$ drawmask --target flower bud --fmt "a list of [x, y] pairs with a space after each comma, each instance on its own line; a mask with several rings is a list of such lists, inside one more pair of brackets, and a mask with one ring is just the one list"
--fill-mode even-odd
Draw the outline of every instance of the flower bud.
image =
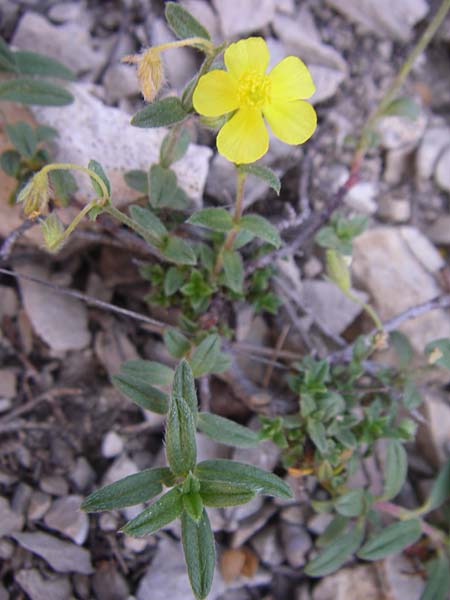
[[63, 240], [65, 229], [64, 225], [56, 214], [53, 211], [45, 220], [41, 220], [40, 225], [42, 234], [46, 248], [51, 251], [54, 252], [58, 250]]
[[333, 250], [327, 250], [326, 257], [326, 271], [328, 276], [344, 293], [350, 291], [351, 283], [350, 272], [349, 267], [344, 257], [340, 254]]
[[141, 54], [130, 55], [123, 58], [122, 61], [128, 63], [137, 65], [137, 76], [144, 99], [148, 102], [152, 102], [161, 88], [165, 80], [164, 75], [163, 64], [161, 59], [160, 52], [157, 48], [149, 48]]
[[41, 171], [35, 174], [32, 178], [21, 191], [18, 196], [17, 201], [19, 203], [23, 203], [24, 214], [31, 219], [33, 219], [41, 215], [48, 205], [49, 199], [49, 181], [46, 173]]

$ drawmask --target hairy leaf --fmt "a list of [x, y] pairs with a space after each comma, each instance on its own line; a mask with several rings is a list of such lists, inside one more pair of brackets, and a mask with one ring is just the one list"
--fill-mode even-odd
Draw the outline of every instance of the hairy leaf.
[[421, 523], [419, 519], [412, 519], [405, 521], [401, 521], [388, 526], [378, 533], [371, 536], [358, 552], [358, 556], [365, 560], [377, 560], [383, 558], [388, 555], [397, 553], [414, 543], [421, 537]]
[[202, 516], [198, 524], [184, 511], [181, 517], [182, 541], [189, 578], [195, 597], [199, 600], [207, 597], [211, 588], [214, 574], [215, 562], [215, 547], [214, 538], [206, 511], [207, 510], [203, 510]]
[[130, 521], [120, 531], [132, 536], [139, 537], [153, 533], [157, 531], [180, 516], [183, 509], [182, 496], [178, 488], [174, 488], [168, 492]]
[[229, 419], [206, 412], [200, 412], [198, 420], [198, 427], [200, 431], [218, 442], [232, 446], [244, 448], [254, 447], [259, 443], [260, 439], [258, 434], [250, 429], [239, 424]]

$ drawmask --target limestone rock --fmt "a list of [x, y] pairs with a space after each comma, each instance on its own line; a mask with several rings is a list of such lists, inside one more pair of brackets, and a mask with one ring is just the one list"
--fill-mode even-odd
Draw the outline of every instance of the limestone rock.
[[450, 147], [444, 151], [437, 164], [435, 174], [436, 183], [437, 183], [439, 187], [445, 191], [450, 192]]
[[274, 0], [246, 0], [244, 3], [240, 0], [213, 0], [213, 4], [219, 15], [222, 31], [225, 38], [235, 38], [251, 32], [259, 30], [268, 25], [273, 19], [275, 12], [275, 7]]
[[23, 517], [11, 509], [9, 503], [6, 498], [0, 497], [0, 538], [7, 535], [11, 534], [13, 532], [21, 530], [23, 525]]
[[71, 588], [69, 580], [65, 577], [52, 577], [47, 579], [36, 569], [21, 569], [15, 576], [15, 580], [26, 593], [30, 600], [67, 600], [71, 595]]
[[439, 126], [430, 127], [425, 133], [416, 154], [416, 166], [417, 174], [420, 179], [427, 179], [431, 178], [436, 167], [439, 158], [445, 148], [450, 145], [450, 130], [444, 125]]
[[440, 393], [429, 390], [424, 393], [424, 403], [422, 408], [424, 421], [420, 423], [418, 433], [417, 442], [421, 452], [432, 465], [438, 467], [446, 461], [450, 456], [450, 440], [448, 423], [450, 423], [450, 404], [446, 393]]
[[88, 516], [79, 509], [84, 497], [75, 495], [70, 495], [59, 499], [54, 502], [49, 510], [46, 514], [44, 519], [45, 523], [48, 527], [61, 533], [73, 540], [76, 544], [81, 545], [85, 542], [88, 534], [89, 526]]
[[[374, 567], [370, 565], [366, 565], [351, 569], [342, 569], [337, 572], [322, 578], [314, 589], [312, 600], [348, 600], [351, 598], [369, 600], [381, 600], [385, 597], [377, 584], [377, 575]], [[410, 596], [405, 596], [408, 600], [410, 600]]]

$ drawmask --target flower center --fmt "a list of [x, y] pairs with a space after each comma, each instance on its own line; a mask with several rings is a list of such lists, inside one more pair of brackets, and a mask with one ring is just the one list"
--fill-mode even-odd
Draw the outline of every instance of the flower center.
[[250, 70], [242, 74], [238, 82], [238, 93], [239, 103], [241, 107], [252, 108], [260, 108], [269, 101], [271, 92], [271, 84], [269, 76]]

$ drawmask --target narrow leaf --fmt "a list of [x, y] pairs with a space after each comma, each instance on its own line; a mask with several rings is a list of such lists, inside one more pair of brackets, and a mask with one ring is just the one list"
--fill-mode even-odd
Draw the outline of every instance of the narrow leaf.
[[364, 560], [377, 560], [383, 558], [388, 555], [397, 553], [414, 543], [421, 537], [421, 523], [419, 519], [412, 519], [405, 521], [401, 521], [388, 526], [378, 533], [370, 537], [366, 543], [362, 546], [357, 555]]
[[72, 103], [74, 99], [72, 95], [62, 87], [43, 81], [36, 80], [29, 78], [18, 78], [0, 83], [0, 100], [5, 100], [30, 105], [59, 106], [63, 106]]
[[327, 546], [341, 536], [342, 533], [347, 529], [349, 522], [349, 518], [341, 515], [336, 515], [326, 528], [324, 532], [317, 538], [316, 543], [317, 547], [325, 547]]
[[209, 437], [221, 443], [236, 447], [247, 448], [257, 446], [260, 441], [258, 434], [250, 429], [239, 424], [229, 419], [220, 416], [205, 412], [200, 412], [197, 425], [200, 431]]
[[328, 447], [325, 428], [321, 422], [308, 418], [307, 427], [308, 434], [316, 447], [322, 454], [326, 454]]
[[438, 475], [433, 485], [428, 499], [426, 505], [427, 512], [433, 511], [441, 506], [446, 500], [450, 498], [450, 458], [440, 470]]
[[30, 75], [36, 77], [53, 77], [70, 81], [76, 80], [76, 76], [74, 72], [58, 61], [54, 59], [44, 55], [29, 51], [16, 51], [14, 56], [18, 70], [22, 75]]
[[363, 539], [364, 531], [361, 526], [356, 525], [347, 533], [337, 538], [331, 543], [317, 556], [312, 560], [308, 562], [303, 571], [311, 577], [321, 577], [332, 573], [340, 568], [350, 557], [353, 553], [357, 551]]
[[148, 500], [161, 493], [163, 483], [167, 484], [173, 480], [170, 470], [166, 467], [148, 469], [126, 477], [120, 480], [95, 491], [86, 498], [80, 508], [86, 512], [97, 512], [122, 508], [139, 504]]
[[204, 510], [199, 523], [195, 523], [185, 511], [181, 517], [182, 540], [183, 548], [190, 582], [192, 589], [197, 600], [201, 600], [207, 597], [210, 591], [213, 582], [215, 563], [215, 545], [214, 538], [206, 510]]
[[204, 502], [205, 506], [216, 507], [220, 508], [245, 504], [254, 498], [256, 494], [255, 490], [249, 488], [244, 485], [240, 485], [236, 483], [229, 483], [209, 481], [201, 481], [200, 488], [200, 494]]
[[174, 370], [159, 362], [137, 359], [127, 361], [121, 365], [121, 374], [136, 377], [134, 378], [149, 384], [156, 385], [171, 385], [174, 377]]
[[252, 465], [247, 464], [225, 459], [213, 459], [201, 462], [196, 466], [195, 474], [200, 481], [205, 481], [222, 482], [230, 484], [241, 484], [259, 494], [289, 498], [293, 496], [289, 487], [282, 479], [275, 475]]
[[4, 172], [11, 177], [15, 177], [19, 174], [20, 168], [20, 155], [17, 151], [13, 150], [6, 150], [1, 154], [0, 159], [0, 165]]
[[136, 517], [127, 523], [121, 530], [122, 532], [132, 536], [139, 537], [153, 533], [157, 531], [180, 516], [183, 509], [181, 493], [177, 487], [168, 492], [150, 506], [143, 511]]
[[220, 352], [220, 337], [215, 334], [211, 334], [204, 339], [197, 347], [194, 351], [189, 361], [194, 375], [195, 377], [199, 377], [211, 371], [215, 364], [217, 358]]
[[355, 489], [341, 496], [336, 500], [335, 505], [336, 511], [341, 515], [347, 517], [353, 517], [360, 516], [363, 512], [366, 506], [365, 497], [365, 489]]
[[163, 245], [159, 247], [161, 254], [168, 260], [177, 264], [186, 265], [195, 265], [197, 261], [195, 253], [193, 249], [189, 243], [183, 239], [175, 235], [169, 235], [166, 239]]
[[175, 97], [169, 97], [162, 100], [154, 102], [148, 105], [143, 109], [134, 115], [131, 121], [131, 125], [142, 128], [152, 128], [170, 125], [184, 120], [188, 113], [184, 109], [179, 99]]
[[198, 403], [193, 373], [188, 361], [183, 359], [176, 368], [172, 388], [172, 394], [175, 396], [181, 397], [188, 405], [193, 415], [195, 422], [197, 418], [198, 408]]
[[169, 395], [156, 388], [137, 379], [133, 376], [129, 376], [125, 374], [119, 374], [111, 377], [114, 387], [129, 398], [139, 406], [147, 410], [160, 414], [166, 414], [169, 406]]
[[147, 195], [149, 188], [148, 176], [146, 172], [142, 170], [130, 170], [124, 174], [124, 178], [128, 186], [138, 191], [143, 194]]
[[16, 63], [14, 54], [4, 40], [0, 36], [0, 68], [12, 72], [17, 72], [18, 69]]
[[190, 471], [194, 469], [196, 462], [196, 447], [195, 422], [193, 414], [190, 408], [183, 398], [173, 395], [171, 399], [167, 420], [165, 441], [165, 445], [167, 460], [171, 469], [176, 476], [186, 476]]
[[411, 120], [415, 120], [419, 117], [420, 113], [420, 106], [415, 99], [411, 97], [404, 96], [396, 99], [391, 102], [384, 111], [382, 115], [396, 115], [407, 118]]
[[279, 195], [281, 188], [281, 183], [279, 178], [274, 171], [266, 167], [259, 165], [240, 165], [239, 168], [240, 171], [254, 176], [261, 179]]
[[190, 136], [187, 129], [183, 128], [178, 134], [179, 135], [174, 134], [173, 130], [166, 135], [161, 145], [160, 152], [160, 162], [161, 166], [166, 168], [169, 167], [184, 156], [188, 148], [190, 141]]
[[69, 171], [63, 170], [54, 170], [49, 173], [49, 177], [55, 198], [59, 200], [64, 206], [67, 206], [71, 197], [77, 190], [77, 184], [75, 178]]
[[46, 142], [54, 138], [59, 136], [58, 130], [52, 127], [45, 125], [38, 125], [35, 129], [36, 139], [37, 137], [38, 142]]
[[200, 23], [184, 8], [178, 2], [166, 2], [165, 7], [165, 15], [167, 22], [172, 30], [180, 39], [184, 39], [194, 37], [200, 37], [209, 40], [210, 36], [206, 28]]
[[281, 247], [282, 241], [277, 229], [266, 219], [257, 214], [249, 214], [244, 216], [243, 216], [239, 222], [239, 226], [243, 229], [262, 239], [277, 248]]
[[190, 343], [188, 339], [178, 330], [174, 328], [165, 329], [163, 336], [164, 342], [169, 353], [175, 358], [181, 359], [189, 350], [190, 348]]
[[419, 600], [448, 600], [450, 589], [450, 563], [447, 557], [443, 553], [440, 554], [434, 559], [427, 563], [426, 567], [427, 573], [427, 582], [424, 590]]
[[244, 275], [244, 268], [242, 258], [239, 252], [231, 250], [224, 250], [223, 255], [223, 264], [225, 279], [225, 284], [233, 291], [237, 293], [242, 293], [243, 289]]
[[128, 209], [133, 220], [146, 230], [150, 235], [154, 236], [156, 240], [161, 240], [167, 233], [167, 229], [158, 217], [150, 210], [136, 205], [131, 205]]
[[202, 516], [203, 512], [203, 501], [199, 493], [193, 491], [183, 495], [183, 507], [185, 512], [197, 523], [199, 522]]
[[7, 124], [5, 128], [9, 138], [14, 146], [23, 157], [30, 159], [36, 151], [38, 141], [34, 130], [27, 122], [20, 121], [14, 124]]
[[390, 439], [387, 445], [387, 449], [384, 474], [384, 489], [382, 497], [383, 500], [389, 500], [395, 497], [400, 491], [403, 486], [406, 479], [408, 465], [406, 452], [402, 444], [398, 440]]
[[193, 225], [198, 225], [214, 231], [223, 232], [229, 232], [233, 227], [233, 221], [229, 212], [223, 208], [206, 208], [196, 212], [189, 218], [187, 222]]
[[[108, 196], [112, 195], [111, 194], [111, 187], [110, 182], [101, 164], [93, 159], [89, 161], [88, 168], [98, 175], [105, 185], [108, 192]], [[103, 198], [104, 195], [97, 181], [95, 181], [91, 176], [91, 182], [95, 192], [99, 198]]]

